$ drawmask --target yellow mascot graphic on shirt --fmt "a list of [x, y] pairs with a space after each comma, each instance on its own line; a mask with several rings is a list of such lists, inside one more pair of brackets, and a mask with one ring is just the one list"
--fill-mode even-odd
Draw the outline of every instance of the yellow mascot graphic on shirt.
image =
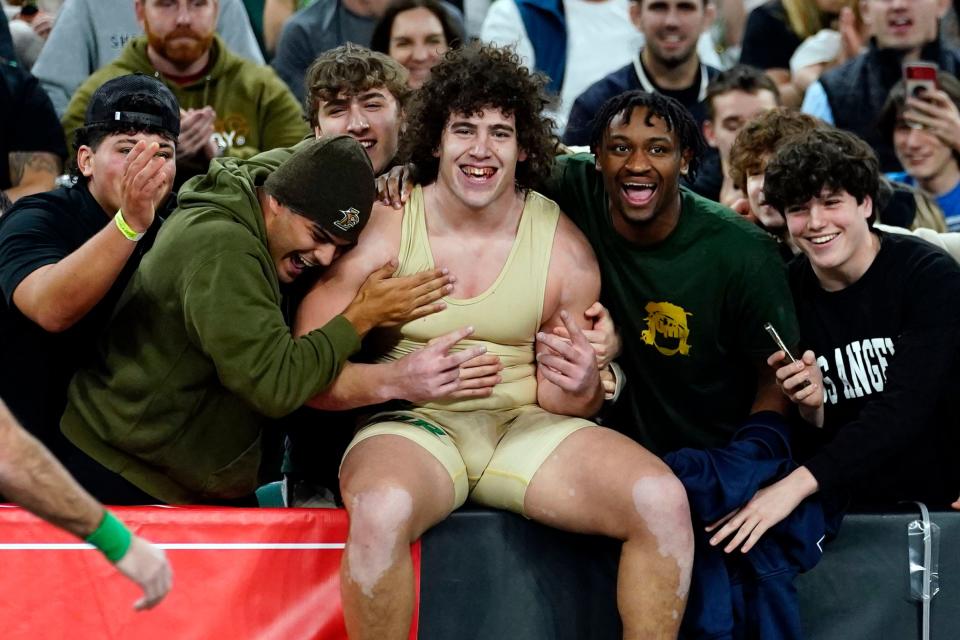
[[690, 347], [688, 343], [689, 333], [687, 322], [687, 316], [693, 315], [681, 307], [668, 302], [649, 302], [645, 305], [647, 328], [640, 333], [643, 343], [654, 346], [662, 355], [671, 356], [676, 354], [689, 355]]

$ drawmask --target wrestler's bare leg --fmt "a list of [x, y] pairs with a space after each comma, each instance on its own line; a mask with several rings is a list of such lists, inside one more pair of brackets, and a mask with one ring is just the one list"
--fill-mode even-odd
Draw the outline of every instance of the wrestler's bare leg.
[[526, 491], [524, 509], [527, 516], [549, 526], [574, 532], [598, 534], [623, 540], [618, 576], [618, 606], [622, 619], [625, 639], [676, 639], [686, 602], [693, 556], [693, 535], [686, 493], [681, 483], [661, 460], [622, 434], [600, 427], [577, 430], [561, 443], [535, 474]]
[[454, 501], [453, 483], [447, 470], [422, 447], [403, 437], [391, 435], [378, 435], [359, 442], [347, 455], [341, 469], [341, 492], [350, 517], [349, 533], [341, 567], [341, 588], [347, 631], [352, 640], [377, 640], [404, 639], [409, 636], [414, 600], [413, 570], [409, 546], [428, 529], [449, 515]]

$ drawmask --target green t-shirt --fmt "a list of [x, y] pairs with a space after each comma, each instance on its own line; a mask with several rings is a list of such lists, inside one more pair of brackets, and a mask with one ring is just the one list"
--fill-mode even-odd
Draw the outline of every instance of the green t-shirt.
[[637, 247], [615, 232], [608, 210], [608, 199], [591, 154], [560, 157], [544, 195], [555, 199], [588, 238], [597, 255], [602, 275], [602, 300], [620, 329], [625, 349], [618, 361], [627, 373], [627, 386], [610, 415], [609, 425], [625, 432], [659, 455], [684, 447], [723, 446], [748, 415], [756, 393], [757, 365], [776, 349], [762, 326], [771, 321], [789, 346], [794, 347], [799, 341], [798, 326], [782, 260], [772, 239], [725, 207], [681, 189], [682, 210], [677, 227], [662, 243]]

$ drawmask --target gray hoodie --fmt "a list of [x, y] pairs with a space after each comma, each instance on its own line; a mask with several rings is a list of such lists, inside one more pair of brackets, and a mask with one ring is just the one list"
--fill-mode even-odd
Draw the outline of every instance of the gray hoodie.
[[[32, 70], [49, 96], [56, 110], [58, 117], [62, 117], [75, 90], [92, 73], [116, 58], [128, 40], [143, 33], [136, 19], [133, 0], [70, 0], [64, 4], [47, 41]], [[241, 0], [220, 0], [217, 31], [232, 51], [259, 64], [265, 64], [258, 46]]]

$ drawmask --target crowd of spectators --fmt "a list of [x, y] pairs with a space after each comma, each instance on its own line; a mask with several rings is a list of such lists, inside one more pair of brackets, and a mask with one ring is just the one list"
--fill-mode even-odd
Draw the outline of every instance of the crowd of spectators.
[[[599, 421], [626, 436], [609, 459], [636, 463], [622, 503], [663, 515], [679, 573], [674, 615], [690, 595], [685, 629], [721, 633], [728, 620], [707, 619], [696, 566], [689, 586], [689, 519], [675, 523], [676, 511], [692, 512], [695, 544], [745, 552], [822, 510], [828, 536], [848, 508], [884, 508], [904, 499], [960, 509], [959, 444], [948, 392], [960, 377], [960, 190], [960, 61], [954, 4], [936, 0], [474, 0], [0, 0], [0, 399], [0, 425], [20, 423], [96, 498], [109, 504], [253, 504], [257, 484], [282, 478], [288, 506], [346, 505], [354, 519], [344, 576], [350, 629], [365, 629], [365, 599], [379, 569], [390, 585], [403, 566], [361, 556], [354, 541], [401, 530], [414, 537], [451, 510], [416, 494], [422, 479], [391, 459], [422, 455], [369, 445], [370, 436], [408, 437], [427, 451], [454, 429], [451, 416], [539, 404], [539, 412], [568, 415], [553, 448], [569, 435], [597, 455], [618, 440], [570, 435]], [[508, 193], [537, 190], [562, 210], [556, 234], [572, 274], [564, 284], [533, 283], [512, 263], [540, 244], [490, 222], [535, 205], [474, 195], [507, 176]], [[724, 457], [721, 474], [743, 474], [746, 444], [759, 433], [776, 432], [790, 443], [776, 474], [723, 503], [700, 500], [705, 479], [688, 473], [697, 455]], [[485, 294], [477, 279], [496, 289], [504, 279], [524, 280], [516, 296], [536, 304], [529, 336], [484, 333], [486, 325], [421, 329]], [[473, 497], [557, 526], [618, 536], [641, 557], [645, 552], [632, 526], [608, 527], [599, 504], [593, 521], [528, 510], [522, 495], [500, 503], [483, 489]], [[157, 601], [169, 587], [166, 563], [138, 538], [134, 551], [150, 568], [127, 571]], [[432, 452], [450, 474], [455, 507], [481, 483], [466, 455], [458, 465]], [[669, 466], [690, 495], [652, 506], [649, 482], [660, 483]], [[105, 512], [85, 493], [87, 523], [73, 532], [92, 536]], [[916, 87], [904, 70], [916, 62], [932, 72]], [[392, 537], [379, 554], [393, 558], [409, 540]], [[792, 355], [772, 343], [763, 324], [773, 323]], [[434, 257], [413, 263], [420, 232]], [[621, 601], [624, 624], [634, 625], [637, 611]], [[484, 278], [490, 258], [507, 265]], [[590, 478], [568, 484], [589, 493]], [[470, 209], [480, 222], [452, 214]], [[366, 472], [376, 463], [394, 475]], [[608, 512], [624, 513], [612, 496]]]

